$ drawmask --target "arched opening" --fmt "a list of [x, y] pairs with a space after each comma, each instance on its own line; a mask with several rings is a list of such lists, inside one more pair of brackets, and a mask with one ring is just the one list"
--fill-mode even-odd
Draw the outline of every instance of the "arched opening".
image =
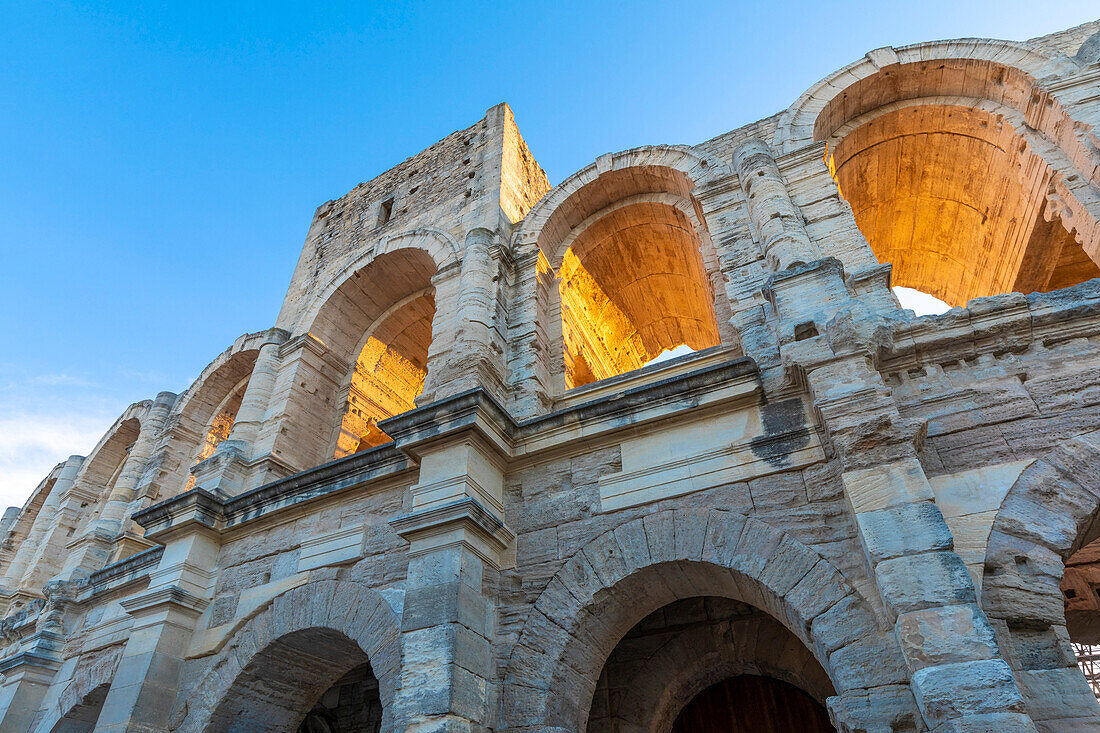
[[110, 683], [105, 683], [96, 687], [82, 698], [79, 704], [73, 707], [50, 729], [50, 733], [86, 733], [94, 730], [110, 687]]
[[379, 421], [414, 408], [424, 386], [435, 311], [435, 293], [431, 278], [436, 274], [436, 263], [426, 251], [407, 248], [380, 255], [345, 281], [322, 311], [312, 331], [333, 353], [354, 363], [341, 385], [340, 416], [332, 456], [340, 458], [387, 442], [391, 439], [375, 427]]
[[[757, 674], [791, 682], [821, 701], [829, 696], [839, 721], [851, 727], [890, 725], [896, 731], [920, 729], [921, 716], [914, 704], [898, 698], [885, 709], [860, 707], [849, 695], [853, 690], [908, 683], [908, 672], [895, 635], [878, 631], [873, 612], [835, 567], [793, 538], [761, 521], [724, 511], [673, 510], [652, 513], [625, 523], [586, 543], [559, 569], [535, 604], [541, 611], [525, 624], [511, 653], [502, 692], [503, 728], [556, 728], [579, 731], [598, 728], [598, 721], [633, 720], [621, 730], [669, 730], [677, 714], [694, 696], [713, 683], [741, 674]], [[838, 636], [828, 631], [839, 618], [851, 632]], [[664, 721], [668, 727], [650, 727], [653, 720]]]
[[[707, 596], [677, 600], [660, 608], [636, 623], [617, 643], [604, 664], [593, 697], [586, 730], [591, 731], [688, 732], [818, 730], [831, 731], [823, 701], [835, 692], [828, 676], [807, 647], [772, 616], [747, 603], [725, 597]], [[763, 681], [753, 687], [748, 684], [724, 686], [726, 682], [747, 677]], [[786, 720], [797, 724], [789, 728], [782, 725]], [[815, 727], [823, 718], [827, 728]], [[722, 694], [734, 696], [723, 703]]]
[[[108, 439], [101, 445], [90, 460], [86, 463], [78, 480], [99, 496], [100, 509], [111, 493], [123, 469], [130, 451], [139, 436], [141, 425], [137, 418], [129, 418], [120, 422]], [[97, 512], [89, 511], [82, 514], [74, 534], [79, 535], [98, 517]]]
[[981, 602], [1015, 676], [1028, 711], [1040, 730], [1090, 730], [1100, 726], [1100, 708], [1096, 696], [1095, 647], [1100, 638], [1096, 599], [1100, 537], [1100, 483], [1096, 482], [1094, 466], [1100, 458], [1095, 436], [1064, 439], [1062, 445], [1025, 468], [1004, 496], [990, 530], [981, 579]]
[[[211, 457], [221, 443], [229, 437], [231, 431], [248, 385], [249, 378], [247, 375], [239, 382], [213, 411], [213, 415], [208, 422], [197, 454], [191, 464], [196, 465]], [[190, 475], [183, 490], [189, 490], [194, 487], [196, 480], [195, 475]]]
[[278, 638], [253, 657], [241, 671], [214, 711], [206, 731], [302, 731], [306, 733], [346, 733], [362, 731], [377, 732], [381, 727], [382, 707], [378, 684], [366, 654], [358, 644], [342, 633], [332, 629], [316, 627], [290, 633]]
[[970, 299], [1006, 292], [1044, 292], [1070, 286], [1100, 276], [1100, 247], [1095, 220], [1076, 199], [1066, 181], [1078, 182], [1094, 171], [1078, 172], [1068, 160], [1087, 161], [1090, 155], [1067, 130], [1073, 127], [1057, 104], [1040, 93], [1026, 73], [986, 61], [958, 59], [887, 67], [831, 98], [817, 118], [814, 135], [828, 144], [827, 159], [842, 195], [851, 206], [857, 223], [879, 261], [893, 263], [893, 284], [926, 292], [953, 306], [965, 306]]
[[705, 175], [708, 164], [685, 149], [642, 148], [614, 155], [576, 174], [552, 192], [529, 218], [531, 231], [522, 233], [518, 239], [534, 242], [538, 247], [540, 273], [556, 275], [539, 307], [552, 346], [547, 375], [557, 393], [640, 368], [667, 352], [688, 349], [695, 351], [735, 341], [728, 325], [730, 309], [720, 265], [699, 204], [692, 195], [696, 177]]
[[679, 714], [672, 727], [672, 733], [750, 733], [770, 731], [798, 731], [802, 733], [832, 733], [836, 729], [831, 725], [825, 707], [794, 685], [770, 678], [750, 675], [738, 675], [714, 684], [698, 694]]
[[702, 257], [700, 243], [692, 223], [683, 211], [665, 202], [648, 201], [612, 208], [581, 229], [564, 255], [559, 274], [566, 385], [571, 388], [640, 368], [666, 351], [685, 345], [695, 351], [721, 343], [714, 306], [714, 293]]
[[1072, 554], [1066, 562], [1060, 588], [1063, 598], [1067, 632], [1080, 667], [1094, 695], [1100, 700], [1100, 593], [1100, 539], [1096, 539]]

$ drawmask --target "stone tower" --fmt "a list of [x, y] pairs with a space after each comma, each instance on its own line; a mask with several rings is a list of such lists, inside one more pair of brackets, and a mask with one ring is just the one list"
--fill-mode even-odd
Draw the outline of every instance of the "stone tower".
[[[0, 731], [497, 731], [501, 733], [740, 730], [1001, 732], [1100, 730], [1094, 668], [1100, 657], [1100, 421], [1100, 21], [1025, 42], [966, 39], [878, 49], [813, 86], [786, 111], [694, 146], [658, 145], [605, 155], [552, 189], [505, 105], [316, 211], [281, 310], [271, 328], [239, 337], [180, 395], [167, 392], [130, 406], [87, 457], [69, 456], [42, 481], [24, 507], [0, 519]], [[920, 288], [954, 306], [941, 316], [918, 317], [898, 305], [892, 285]]]

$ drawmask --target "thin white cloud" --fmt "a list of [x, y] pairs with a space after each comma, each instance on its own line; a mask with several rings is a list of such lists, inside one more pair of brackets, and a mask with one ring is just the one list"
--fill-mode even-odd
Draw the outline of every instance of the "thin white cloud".
[[0, 416], [0, 511], [6, 506], [21, 506], [38, 484], [56, 464], [73, 454], [87, 455], [117, 417], [101, 413], [97, 409], [96, 413], [42, 414], [25, 413]]

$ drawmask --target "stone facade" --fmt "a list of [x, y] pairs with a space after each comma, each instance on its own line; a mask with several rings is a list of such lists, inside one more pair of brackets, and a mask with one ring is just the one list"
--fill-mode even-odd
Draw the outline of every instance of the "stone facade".
[[[238, 338], [183, 394], [164, 393], [129, 407], [90, 455], [60, 462], [21, 508], [0, 519], [0, 731], [685, 731], [681, 711], [718, 682], [750, 675], [824, 711], [838, 731], [1100, 731], [1100, 709], [1070, 644], [1100, 644], [1100, 225], [1100, 21], [1025, 43], [971, 39], [878, 49], [812, 87], [785, 112], [694, 146], [650, 146], [604, 156], [551, 189], [505, 105], [317, 211], [275, 327]], [[916, 286], [957, 306], [941, 316], [919, 317], [899, 307], [890, 285]], [[661, 353], [686, 344], [694, 353], [653, 363]]]

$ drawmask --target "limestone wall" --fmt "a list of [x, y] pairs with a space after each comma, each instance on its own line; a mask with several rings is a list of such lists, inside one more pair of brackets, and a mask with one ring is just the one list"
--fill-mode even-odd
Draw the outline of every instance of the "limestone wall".
[[[316, 211], [275, 328], [240, 337], [181, 395], [166, 393], [129, 407], [89, 457], [74, 456], [56, 467], [6, 527], [0, 554], [0, 729], [134, 731], [339, 729], [528, 731], [669, 730], [680, 710], [708, 685], [739, 674], [763, 675], [793, 685], [841, 731], [1100, 730], [1100, 711], [1069, 644], [1100, 639], [1100, 544], [1100, 280], [1055, 279], [969, 302], [941, 316], [920, 318], [897, 307], [881, 234], [925, 232], [972, 243], [941, 222], [866, 221], [857, 188], [886, 171], [874, 157], [849, 177], [838, 149], [912, 113], [923, 136], [958, 137], [958, 125], [1024, 123], [1031, 152], [998, 172], [997, 185], [1027, 187], [1027, 217], [987, 210], [1028, 261], [1079, 274], [1100, 249], [1097, 66], [1082, 56], [1092, 25], [1024, 43], [971, 39], [876, 50], [807, 91], [789, 110], [694, 146], [657, 145], [604, 155], [551, 190], [506, 105]], [[981, 178], [941, 155], [935, 173], [952, 201]], [[367, 344], [417, 376], [395, 385], [362, 363]], [[693, 355], [641, 366], [688, 333], [705, 333]], [[942, 109], [976, 111], [934, 128]], [[917, 164], [902, 154], [890, 172]]]

